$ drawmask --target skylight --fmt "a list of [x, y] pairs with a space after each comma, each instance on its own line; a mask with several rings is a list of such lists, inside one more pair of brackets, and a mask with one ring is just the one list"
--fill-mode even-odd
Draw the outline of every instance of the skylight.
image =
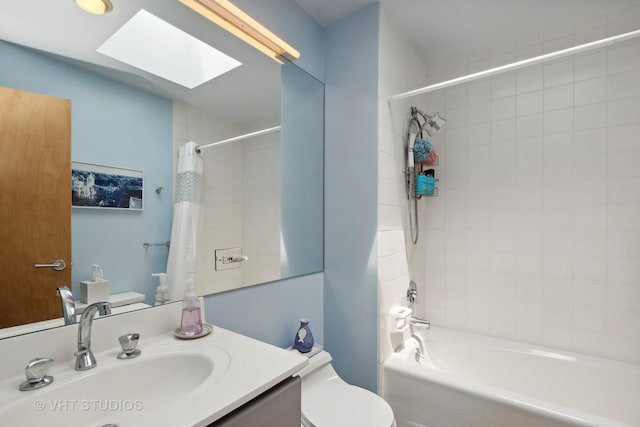
[[170, 24], [143, 9], [142, 9], [118, 30], [98, 48], [97, 52], [142, 70], [153, 74], [188, 88], [192, 89], [239, 66], [240, 62]]

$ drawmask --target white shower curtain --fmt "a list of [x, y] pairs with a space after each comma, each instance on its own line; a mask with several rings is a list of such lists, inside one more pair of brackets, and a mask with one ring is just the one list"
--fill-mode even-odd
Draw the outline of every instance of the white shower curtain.
[[197, 144], [193, 142], [188, 142], [179, 149], [174, 203], [174, 207], [171, 240], [167, 268], [167, 282], [169, 289], [171, 301], [184, 299], [186, 281], [192, 273], [195, 277], [197, 237], [202, 210], [203, 163], [201, 156], [196, 152]]

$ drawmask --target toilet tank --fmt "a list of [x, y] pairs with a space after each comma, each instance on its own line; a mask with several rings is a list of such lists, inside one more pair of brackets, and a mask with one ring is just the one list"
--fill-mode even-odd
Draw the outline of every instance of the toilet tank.
[[332, 359], [331, 355], [325, 351], [321, 351], [309, 358], [309, 363], [303, 368], [299, 371], [294, 374], [302, 379], [312, 373], [317, 371], [324, 366], [331, 364]]

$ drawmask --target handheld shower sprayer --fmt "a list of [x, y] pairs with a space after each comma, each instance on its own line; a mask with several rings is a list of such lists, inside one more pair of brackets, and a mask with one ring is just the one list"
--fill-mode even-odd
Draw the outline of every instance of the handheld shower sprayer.
[[[413, 245], [417, 243], [419, 235], [417, 212], [417, 200], [424, 195], [432, 195], [433, 191], [416, 194], [416, 161], [418, 161], [421, 167], [425, 164], [433, 164], [432, 156], [437, 160], [437, 155], [430, 142], [423, 137], [423, 131], [432, 137], [432, 132], [439, 132], [447, 122], [437, 113], [430, 115], [425, 113], [416, 107], [411, 107], [408, 134], [406, 179], [406, 192], [410, 205], [413, 198], [413, 216], [411, 206], [409, 206], [409, 220]], [[433, 173], [432, 169], [431, 179], [434, 183]]]
[[417, 133], [409, 133], [407, 160], [408, 158], [408, 168], [412, 170], [415, 166], [414, 153], [413, 154], [414, 145], [417, 135]]

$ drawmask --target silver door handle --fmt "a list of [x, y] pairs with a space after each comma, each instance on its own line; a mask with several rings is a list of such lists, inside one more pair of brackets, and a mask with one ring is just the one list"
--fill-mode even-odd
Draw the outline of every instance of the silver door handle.
[[55, 260], [53, 263], [49, 264], [35, 264], [35, 268], [52, 268], [57, 271], [65, 270], [66, 266], [66, 262], [63, 260]]

